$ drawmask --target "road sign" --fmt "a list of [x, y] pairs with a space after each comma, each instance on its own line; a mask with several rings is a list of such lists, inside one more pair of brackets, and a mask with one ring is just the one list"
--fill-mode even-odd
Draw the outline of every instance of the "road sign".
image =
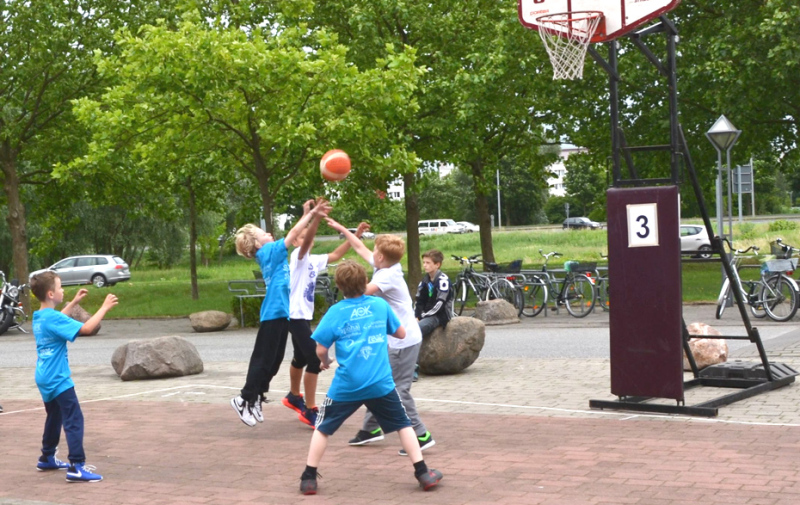
[[[748, 165], [738, 166], [732, 171], [733, 194], [745, 194], [753, 192], [753, 179], [752, 166]], [[741, 181], [741, 192], [739, 187]]]

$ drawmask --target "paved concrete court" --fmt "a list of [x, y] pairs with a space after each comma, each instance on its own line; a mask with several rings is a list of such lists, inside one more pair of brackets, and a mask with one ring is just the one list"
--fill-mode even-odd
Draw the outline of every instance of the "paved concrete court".
[[[311, 431], [278, 401], [288, 389], [287, 362], [273, 384], [272, 403], [265, 405], [266, 422], [251, 429], [240, 422], [228, 402], [244, 382], [246, 362], [206, 360], [206, 371], [196, 376], [154, 381], [120, 382], [108, 364], [73, 364], [73, 375], [86, 419], [86, 450], [89, 460], [106, 479], [97, 484], [66, 484], [63, 473], [36, 472], [44, 415], [31, 367], [4, 362], [4, 349], [14, 350], [27, 336], [0, 337], [0, 402], [6, 411], [0, 415], [0, 504], [285, 504], [289, 503], [362, 504], [635, 504], [649, 505], [702, 503], [770, 505], [800, 504], [800, 396], [797, 383], [723, 408], [716, 419], [708, 419], [589, 410], [589, 399], [610, 399], [607, 358], [482, 357], [462, 375], [438, 377], [423, 376], [412, 390], [437, 444], [425, 453], [426, 462], [446, 475], [440, 486], [426, 494], [417, 487], [408, 459], [396, 455], [400, 445], [395, 434], [371, 446], [350, 448], [346, 443], [359, 427], [360, 416], [353, 416], [332, 439], [321, 466], [320, 495], [305, 498], [297, 492]], [[795, 322], [779, 327], [766, 342], [770, 359], [800, 369], [800, 330]], [[71, 345], [111, 349], [130, 335], [115, 340], [112, 320], [99, 335]], [[528, 320], [512, 329], [488, 330], [486, 340], [536, 334], [540, 322]], [[705, 388], [687, 393], [687, 405], [728, 392]], [[755, 360], [752, 345], [733, 350], [731, 359]], [[319, 392], [326, 390], [332, 374], [321, 374]], [[602, 319], [572, 322], [603, 328]], [[59, 456], [66, 459], [66, 441]]]

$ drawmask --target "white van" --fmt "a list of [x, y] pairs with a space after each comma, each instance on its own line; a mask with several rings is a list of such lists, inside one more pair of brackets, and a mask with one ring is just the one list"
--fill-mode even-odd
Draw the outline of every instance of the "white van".
[[435, 219], [431, 220], [423, 220], [418, 222], [418, 231], [420, 236], [450, 233], [464, 233], [464, 226], [457, 224], [453, 219]]

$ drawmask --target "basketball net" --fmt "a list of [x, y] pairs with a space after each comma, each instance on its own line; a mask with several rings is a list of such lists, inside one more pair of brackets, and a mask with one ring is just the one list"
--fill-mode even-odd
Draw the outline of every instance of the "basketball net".
[[603, 17], [603, 13], [595, 11], [581, 11], [552, 14], [536, 18], [540, 25], [538, 31], [548, 53], [554, 72], [553, 79], [582, 79], [585, 56], [589, 44]]

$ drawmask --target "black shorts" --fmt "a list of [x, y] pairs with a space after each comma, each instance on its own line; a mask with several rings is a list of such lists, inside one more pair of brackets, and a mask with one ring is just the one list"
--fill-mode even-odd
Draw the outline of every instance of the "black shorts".
[[310, 321], [302, 319], [291, 319], [289, 323], [289, 332], [291, 333], [293, 348], [293, 358], [291, 364], [294, 368], [301, 368], [305, 367], [307, 373], [315, 374], [319, 374], [320, 370], [320, 362], [316, 352], [316, 343], [311, 337], [312, 333], [310, 323]]
[[335, 433], [342, 424], [364, 404], [375, 417], [384, 432], [389, 433], [412, 426], [411, 422], [397, 392], [394, 388], [390, 393], [382, 397], [356, 401], [335, 401], [327, 397], [321, 404], [317, 418], [316, 429], [322, 433], [328, 435]]

